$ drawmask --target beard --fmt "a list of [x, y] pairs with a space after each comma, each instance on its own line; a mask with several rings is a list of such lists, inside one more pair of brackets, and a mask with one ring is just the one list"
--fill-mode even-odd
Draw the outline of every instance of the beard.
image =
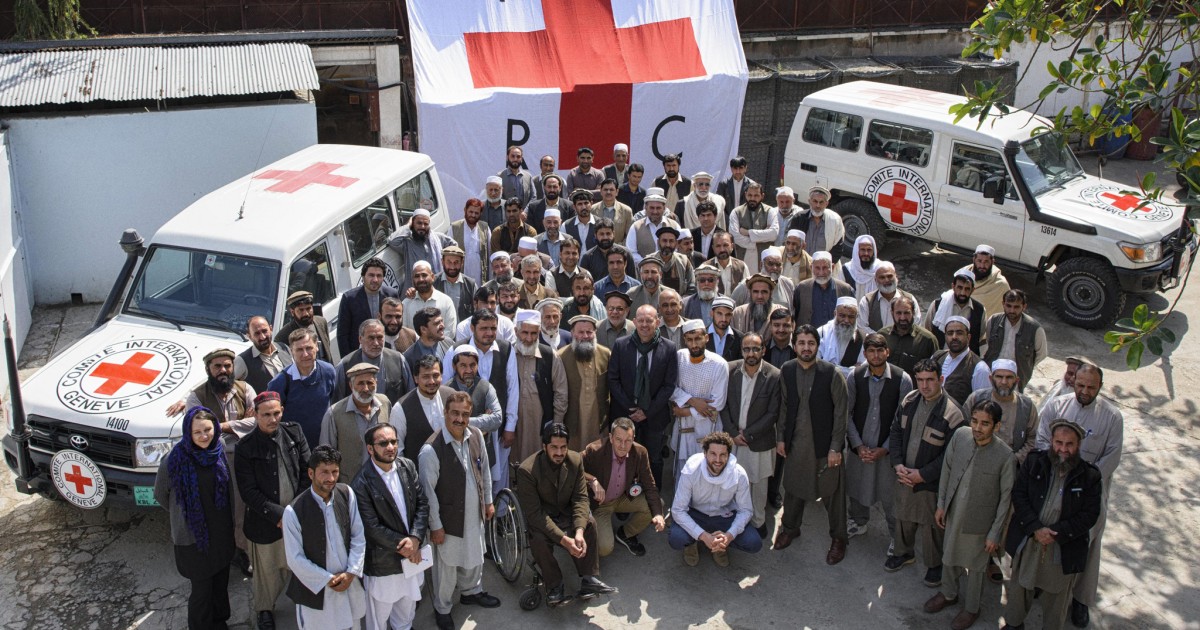
[[855, 324], [842, 324], [835, 324], [835, 334], [839, 344], [848, 344], [853, 339], [855, 331]]
[[674, 247], [660, 247], [660, 251], [661, 257], [664, 261], [669, 261], [670, 258], [672, 258], [676, 250]]
[[659, 284], [659, 280], [644, 280], [642, 284], [650, 291], [653, 292], [658, 288]]
[[272, 338], [269, 336], [260, 341], [258, 340], [254, 340], [254, 345], [257, 350], [261, 353], [265, 352], [269, 349], [273, 342]]
[[509, 160], [507, 163], [510, 169], [515, 170], [521, 168], [521, 161], [515, 161]]
[[876, 260], [874, 255], [865, 258], [859, 255], [861, 267], [865, 269], [869, 269], [873, 264]]
[[693, 358], [699, 358], [704, 356], [706, 349], [702, 347], [698, 349], [693, 349], [688, 347], [689, 355]]
[[1078, 453], [1066, 459], [1059, 456], [1053, 449], [1048, 452], [1048, 458], [1058, 474], [1064, 474], [1075, 468], [1078, 464], [1080, 460]]
[[902, 335], [906, 335], [911, 332], [913, 324], [912, 321], [905, 321], [895, 320], [893, 326], [894, 331], [898, 332]]
[[823, 287], [828, 285], [831, 279], [831, 275], [829, 276], [818, 276], [814, 275], [814, 279], [815, 283]]
[[811, 215], [818, 218], [822, 217], [825, 210], [825, 208], [818, 209], [814, 207], [809, 210]]
[[595, 354], [596, 347], [594, 342], [590, 341], [578, 341], [572, 340], [571, 345], [572, 351], [576, 359], [580, 361], [588, 362], [592, 360]]
[[447, 268], [443, 265], [443, 270], [447, 278], [448, 279], [452, 280], [460, 276], [461, 270], [457, 269], [453, 269]]
[[898, 288], [898, 283], [892, 283], [884, 285], [876, 285], [879, 291], [884, 294], [892, 294], [896, 292]]
[[613, 239], [597, 239], [597, 245], [603, 250], [607, 250], [611, 248], [613, 244]]
[[746, 201], [745, 205], [746, 205], [747, 209], [751, 211], [758, 211], [761, 207], [761, 202], [755, 201]]
[[411, 231], [411, 236], [412, 240], [416, 242], [421, 243], [425, 242], [428, 233], [427, 229], [422, 229], [412, 228]]
[[514, 344], [519, 354], [526, 356], [530, 356], [534, 354], [537, 349], [538, 343], [526, 344], [525, 342], [518, 340]]
[[504, 284], [510, 282], [513, 278], [512, 271], [508, 271], [502, 274], [496, 274], [495, 278], [497, 285]]
[[352, 393], [353, 399], [357, 404], [364, 405], [368, 405], [372, 403], [374, 399], [374, 392], [362, 393], [356, 391]]
[[717, 295], [717, 290], [698, 290], [697, 294], [700, 300], [706, 302], [711, 302]]
[[732, 254], [728, 251], [723, 250], [717, 253], [717, 258], [722, 261], [728, 260]]
[[553, 191], [545, 190], [545, 197], [549, 205], [557, 201], [559, 194], [557, 191]]
[[777, 272], [771, 272], [767, 275], [777, 282], [780, 279], [781, 273]]
[[307, 328], [313, 325], [314, 319], [314, 315], [310, 314], [302, 317], [298, 316], [293, 316], [298, 326], [302, 328]]
[[972, 266], [972, 272], [975, 277], [977, 282], [986, 279], [990, 274], [990, 268], [985, 270], [980, 268], [976, 266]]
[[501, 200], [503, 196], [499, 194], [493, 197], [489, 195], [485, 197], [486, 200], [489, 204], [494, 205], [498, 204]]
[[961, 306], [968, 304], [971, 298], [970, 296], [961, 296], [955, 292], [954, 297], [955, 303]]
[[425, 293], [431, 290], [432, 286], [432, 282], [419, 282], [421, 283], [414, 282], [412, 286], [419, 293]]
[[404, 322], [400, 321], [393, 324], [384, 322], [385, 335], [390, 337], [394, 337], [398, 335], [402, 328]]
[[502, 314], [509, 316], [513, 315], [517, 312], [518, 308], [518, 303], [516, 302], [510, 304], [506, 304], [502, 302], [498, 304], [499, 310]]
[[994, 387], [996, 395], [1001, 398], [1007, 398], [1011, 396], [1014, 392], [1014, 388], [1003, 388], [996, 386]]
[[233, 377], [226, 375], [214, 377], [210, 375], [208, 379], [209, 386], [217, 393], [221, 395], [224, 395], [228, 393], [233, 389], [234, 384]]
[[758, 366], [761, 362], [761, 357], [756, 355], [746, 356], [743, 360], [744, 365], [752, 367]]
[[459, 375], [457, 377], [460, 383], [461, 383], [468, 389], [473, 388], [477, 380], [477, 374], [470, 374], [465, 376]]
[[752, 303], [750, 309], [751, 318], [755, 321], [764, 321], [768, 315], [769, 304], [764, 304]]
[[678, 175], [678, 170], [667, 170], [666, 169], [665, 174], [667, 178], [672, 179], [676, 178]]

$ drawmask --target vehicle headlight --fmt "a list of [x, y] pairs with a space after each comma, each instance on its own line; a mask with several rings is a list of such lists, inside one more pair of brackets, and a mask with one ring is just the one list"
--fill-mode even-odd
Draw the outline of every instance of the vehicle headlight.
[[135, 445], [135, 464], [139, 467], [156, 467], [174, 446], [177, 440], [170, 438], [159, 438], [157, 439], [137, 439]]
[[1120, 248], [1130, 261], [1140, 263], [1151, 263], [1156, 262], [1162, 258], [1162, 246], [1161, 242], [1156, 242], [1139, 244], [1124, 242], [1119, 243]]

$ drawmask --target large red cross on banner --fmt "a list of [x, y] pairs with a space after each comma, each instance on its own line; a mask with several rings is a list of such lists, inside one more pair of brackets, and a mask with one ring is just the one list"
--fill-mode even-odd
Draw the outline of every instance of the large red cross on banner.
[[919, 208], [918, 203], [906, 198], [907, 185], [899, 182], [893, 182], [892, 194], [881, 193], [877, 200], [878, 205], [891, 211], [890, 219], [893, 224], [904, 225], [904, 216], [908, 214], [917, 215]]
[[269, 170], [254, 176], [253, 179], [280, 180], [265, 190], [273, 192], [292, 193], [300, 190], [311, 184], [318, 184], [340, 188], [345, 188], [360, 180], [356, 178], [332, 174], [332, 172], [345, 166], [341, 164], [318, 162], [299, 171], [279, 170]]
[[64, 474], [65, 481], [74, 485], [77, 494], [83, 495], [85, 491], [85, 487], [89, 487], [95, 485], [92, 479], [82, 474], [80, 466], [76, 465], [72, 465], [70, 473]]
[[699, 77], [707, 75], [689, 18], [617, 28], [610, 0], [540, 0], [546, 29], [529, 32], [464, 33], [464, 40], [474, 88], [556, 88], [562, 90], [559, 118], [559, 168], [576, 167], [576, 148], [588, 146], [602, 155], [614, 144], [630, 142], [633, 84]]
[[112, 363], [99, 363], [89, 376], [106, 379], [93, 393], [101, 395], [112, 395], [116, 393], [125, 385], [129, 383], [135, 383], [141, 385], [151, 385], [161, 372], [143, 366], [152, 359], [154, 355], [138, 351], [122, 364]]
[[1142, 205], [1142, 200], [1138, 197], [1134, 195], [1121, 195], [1110, 192], [1103, 192], [1100, 196], [1109, 200], [1112, 205], [1120, 210], [1125, 211], [1137, 209], [1141, 206], [1141, 210], [1149, 212], [1151, 207]]

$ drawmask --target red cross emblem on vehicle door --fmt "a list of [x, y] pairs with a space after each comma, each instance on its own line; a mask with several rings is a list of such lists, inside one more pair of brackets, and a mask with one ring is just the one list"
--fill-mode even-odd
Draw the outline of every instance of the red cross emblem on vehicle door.
[[905, 225], [905, 215], [917, 216], [919, 209], [919, 205], [917, 201], [912, 200], [907, 197], [908, 188], [907, 184], [900, 182], [893, 182], [891, 193], [880, 192], [876, 201], [879, 207], [890, 210], [890, 222], [899, 225]]
[[360, 180], [356, 178], [333, 174], [334, 171], [346, 165], [321, 162], [317, 162], [301, 170], [297, 171], [274, 169], [257, 174], [252, 179], [278, 180], [278, 182], [266, 188], [267, 192], [294, 193], [310, 185], [317, 184], [339, 188], [345, 188]]
[[677, 80], [707, 75], [689, 18], [683, 18], [618, 29], [610, 0], [541, 0], [545, 29], [529, 32], [464, 33], [468, 63], [475, 88], [556, 88], [562, 91], [559, 115], [559, 168], [576, 167], [576, 149], [583, 146], [608, 147], [630, 139], [633, 84]]

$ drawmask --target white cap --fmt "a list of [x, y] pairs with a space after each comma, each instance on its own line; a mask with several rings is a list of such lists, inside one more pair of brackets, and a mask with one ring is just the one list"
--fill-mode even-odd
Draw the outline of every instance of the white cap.
[[887, 269], [895, 272], [895, 267], [892, 262], [888, 261], [879, 260], [877, 262], [876, 271], [883, 269]]
[[469, 354], [478, 357], [479, 353], [473, 344], [465, 343], [456, 347], [451, 354], [451, 364], [453, 364], [454, 359], [461, 354]]
[[665, 204], [667, 201], [662, 188], [652, 187], [647, 190], [647, 193], [643, 202], [659, 202]]
[[1018, 367], [1015, 361], [1008, 359], [996, 359], [991, 366], [991, 371], [993, 372], [1000, 370], [1005, 370], [1013, 373], [1014, 375], [1018, 373]]
[[853, 296], [842, 296], [837, 299], [836, 303], [836, 307], [841, 307], [846, 306], [858, 309], [858, 303]]
[[979, 244], [975, 250], [975, 254], [983, 253], [993, 257], [995, 256], [995, 250], [992, 246], [985, 244]]
[[694, 181], [698, 179], [706, 179], [710, 181], [713, 179], [712, 175], [703, 171], [701, 171], [694, 174], [691, 179]]
[[794, 199], [795, 195], [793, 189], [788, 186], [782, 186], [777, 188], [776, 195], [778, 197], [789, 197]]
[[812, 255], [812, 260], [815, 262], [820, 260], [824, 260], [832, 263], [832, 257], [830, 253], [826, 251], [821, 251]]
[[702, 319], [690, 319], [685, 321], [682, 327], [681, 333], [684, 334], [697, 330], [704, 330], [705, 327]]
[[786, 238], [797, 238], [802, 241], [806, 241], [806, 234], [804, 231], [797, 229], [789, 229], [786, 235]]
[[561, 212], [556, 208], [549, 208], [545, 210], [543, 218], [552, 218], [550, 217], [561, 219]]
[[531, 323], [540, 326], [541, 324], [541, 315], [539, 311], [524, 309], [519, 309], [515, 315], [514, 320], [515, 325], [519, 326], [526, 323]]
[[419, 260], [412, 265], [413, 271], [420, 267], [426, 268], [432, 272], [432, 268], [431, 264], [427, 261]]
[[537, 242], [534, 237], [524, 236], [519, 239], [518, 246], [519, 249], [524, 249], [537, 250]]
[[775, 257], [782, 258], [782, 255], [778, 248], [774, 247], [767, 247], [761, 252], [760, 256], [760, 260], [763, 261], [770, 257]]
[[489, 177], [485, 180], [487, 184], [491, 184], [502, 185], [503, 183], [502, 179], [498, 176], [494, 175]]
[[964, 317], [957, 315], [953, 315], [948, 318], [943, 326], [943, 331], [951, 323], [961, 323], [969, 332], [970, 328], [970, 322]]
[[735, 308], [735, 304], [731, 297], [724, 296], [719, 296], [714, 298], [711, 304], [710, 310], [719, 307], [725, 307], [732, 310]]
[[629, 150], [628, 146], [623, 143], [618, 143], [614, 145], [613, 150], [614, 152], [619, 151], [623, 151], [628, 152]]
[[414, 210], [412, 214], [413, 217], [421, 216], [422, 217], [430, 218], [431, 216], [430, 212], [426, 209], [422, 208], [417, 208], [419, 209]]
[[489, 262], [494, 262], [498, 259], [502, 258], [509, 259], [509, 253], [502, 251], [493, 252], [489, 258]]

